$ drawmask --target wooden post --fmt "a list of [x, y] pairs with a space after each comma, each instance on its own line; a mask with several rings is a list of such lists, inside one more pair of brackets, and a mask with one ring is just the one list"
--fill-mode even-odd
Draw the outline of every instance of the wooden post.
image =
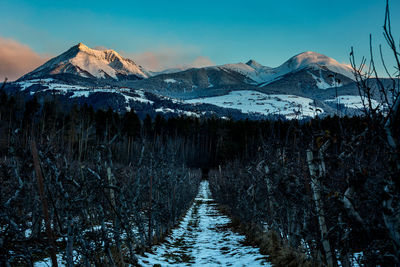
[[35, 140], [31, 139], [31, 150], [33, 158], [33, 161], [37, 178], [38, 184], [38, 190], [39, 194], [42, 204], [43, 213], [45, 222], [46, 229], [46, 233], [48, 237], [48, 240], [50, 248], [50, 255], [53, 267], [58, 267], [54, 242], [53, 234], [51, 226], [51, 224], [49, 216], [47, 200], [46, 201], [44, 190], [43, 178], [40, 165], [38, 153]]

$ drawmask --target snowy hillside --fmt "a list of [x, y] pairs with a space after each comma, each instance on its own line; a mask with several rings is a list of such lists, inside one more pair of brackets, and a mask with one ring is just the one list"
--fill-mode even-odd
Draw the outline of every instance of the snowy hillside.
[[[39, 84], [45, 88], [39, 91], [41, 93], [46, 92], [50, 92], [54, 94], [63, 95], [67, 95], [71, 98], [88, 97], [94, 93], [110, 93], [123, 96], [125, 100], [125, 108], [129, 111], [131, 102], [139, 102], [152, 105], [154, 101], [147, 99], [143, 90], [134, 90], [127, 88], [98, 87], [97, 88], [74, 85], [62, 84], [55, 80], [49, 78], [44, 80], [32, 80], [17, 82], [17, 84], [22, 88], [19, 90], [23, 91], [27, 90], [30, 86]], [[32, 95], [38, 93], [38, 91], [30, 91], [29, 94]]]
[[132, 60], [121, 57], [118, 53], [113, 50], [100, 50], [92, 49], [81, 43], [80, 43], [62, 54], [50, 60], [43, 65], [31, 72], [23, 76], [20, 80], [39, 78], [57, 74], [72, 74], [87, 78], [110, 79], [118, 80], [121, 77], [127, 77], [132, 76], [138, 78], [147, 78], [148, 76], [143, 68], [135, 64]]
[[202, 98], [188, 100], [185, 102], [194, 104], [197, 103], [204, 103], [216, 105], [221, 107], [238, 109], [245, 113], [259, 113], [267, 115], [282, 115], [289, 119], [300, 119], [306, 117], [313, 117], [324, 112], [321, 108], [315, 106], [312, 99], [291, 95], [265, 94], [255, 91], [242, 90], [244, 91], [234, 91], [226, 95], [214, 97]]

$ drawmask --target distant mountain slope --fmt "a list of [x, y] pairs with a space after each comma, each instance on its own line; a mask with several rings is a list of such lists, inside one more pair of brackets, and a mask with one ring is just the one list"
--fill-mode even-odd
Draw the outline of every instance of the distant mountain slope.
[[62, 54], [50, 60], [38, 68], [20, 78], [19, 80], [24, 80], [48, 77], [59, 74], [71, 74], [86, 78], [99, 79], [111, 79], [115, 80], [126, 79], [141, 79], [146, 78], [149, 76], [143, 68], [137, 65], [132, 60], [121, 57], [118, 53], [113, 50], [100, 50], [92, 49], [81, 43], [78, 44]]
[[222, 68], [238, 72], [244, 75], [253, 81], [253, 83], [266, 84], [271, 82], [289, 73], [297, 72], [303, 69], [326, 70], [340, 74], [350, 79], [354, 79], [351, 67], [345, 64], [338, 63], [337, 61], [324, 55], [314, 52], [304, 52], [291, 58], [278, 67], [274, 68], [264, 66], [253, 60], [251, 60], [246, 63], [228, 64], [215, 67], [218, 68]]
[[276, 94], [292, 94], [300, 96], [315, 98], [320, 95], [328, 95], [335, 94], [336, 91], [340, 92], [345, 91], [346, 94], [358, 94], [358, 90], [353, 80], [341, 74], [333, 72], [327, 69], [320, 69], [311, 67], [311, 68], [300, 69], [296, 72], [291, 72], [279, 78], [264, 85], [259, 86], [258, 90], [265, 93]]
[[146, 79], [134, 81], [126, 81], [120, 82], [117, 84], [127, 87], [146, 90], [163, 95], [182, 98], [212, 93], [221, 90], [229, 90], [248, 89], [251, 85], [247, 83], [248, 78], [242, 74], [234, 71], [220, 68], [193, 68], [180, 72], [159, 74], [159, 75]]
[[[143, 88], [157, 93], [180, 98], [220, 95], [233, 90], [258, 90], [267, 93], [271, 91], [286, 94], [296, 94], [297, 91], [300, 96], [305, 96], [309, 97], [317, 90], [326, 90], [332, 88], [336, 88], [355, 83], [352, 70], [348, 65], [339, 63], [335, 60], [324, 55], [313, 52], [305, 52], [291, 58], [278, 67], [274, 68], [264, 66], [252, 59], [246, 63], [229, 64], [200, 68], [194, 68], [183, 71], [170, 73], [166, 72], [140, 81], [127, 81], [124, 86], [139, 88]], [[355, 85], [352, 89], [356, 90]]]

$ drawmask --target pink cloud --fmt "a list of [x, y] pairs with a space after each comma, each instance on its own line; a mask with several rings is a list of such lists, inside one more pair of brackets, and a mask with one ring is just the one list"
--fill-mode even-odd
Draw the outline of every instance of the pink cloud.
[[216, 64], [207, 57], [202, 56], [198, 56], [197, 58], [193, 60], [194, 61], [190, 63], [189, 66], [197, 68], [205, 67], [214, 65]]
[[15, 80], [27, 73], [33, 70], [47, 61], [51, 57], [47, 56], [38, 54], [32, 50], [29, 46], [20, 43], [14, 40], [0, 37], [0, 81], [2, 81], [7, 77], [11, 81]]

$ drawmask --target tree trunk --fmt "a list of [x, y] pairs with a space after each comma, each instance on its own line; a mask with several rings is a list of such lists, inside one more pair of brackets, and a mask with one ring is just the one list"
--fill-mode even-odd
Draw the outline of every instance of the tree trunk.
[[334, 266], [332, 253], [329, 241], [327, 237], [328, 232], [327, 227], [325, 220], [325, 214], [322, 203], [320, 194], [321, 190], [320, 186], [319, 175], [317, 175], [317, 170], [324, 170], [324, 164], [317, 166], [314, 161], [313, 151], [307, 149], [307, 161], [310, 173], [311, 179], [311, 185], [313, 193], [314, 202], [315, 202], [318, 219], [321, 235], [322, 242], [325, 254], [328, 267]]
[[51, 227], [51, 223], [50, 221], [47, 201], [45, 196], [44, 189], [43, 178], [40, 165], [38, 153], [36, 146], [36, 142], [33, 140], [31, 140], [31, 151], [32, 153], [35, 170], [37, 176], [38, 186], [38, 190], [39, 194], [42, 204], [43, 213], [46, 227], [46, 233], [48, 237], [48, 240], [50, 248], [50, 255], [53, 267], [57, 267], [58, 265], [57, 261], [55, 248], [53, 234]]

